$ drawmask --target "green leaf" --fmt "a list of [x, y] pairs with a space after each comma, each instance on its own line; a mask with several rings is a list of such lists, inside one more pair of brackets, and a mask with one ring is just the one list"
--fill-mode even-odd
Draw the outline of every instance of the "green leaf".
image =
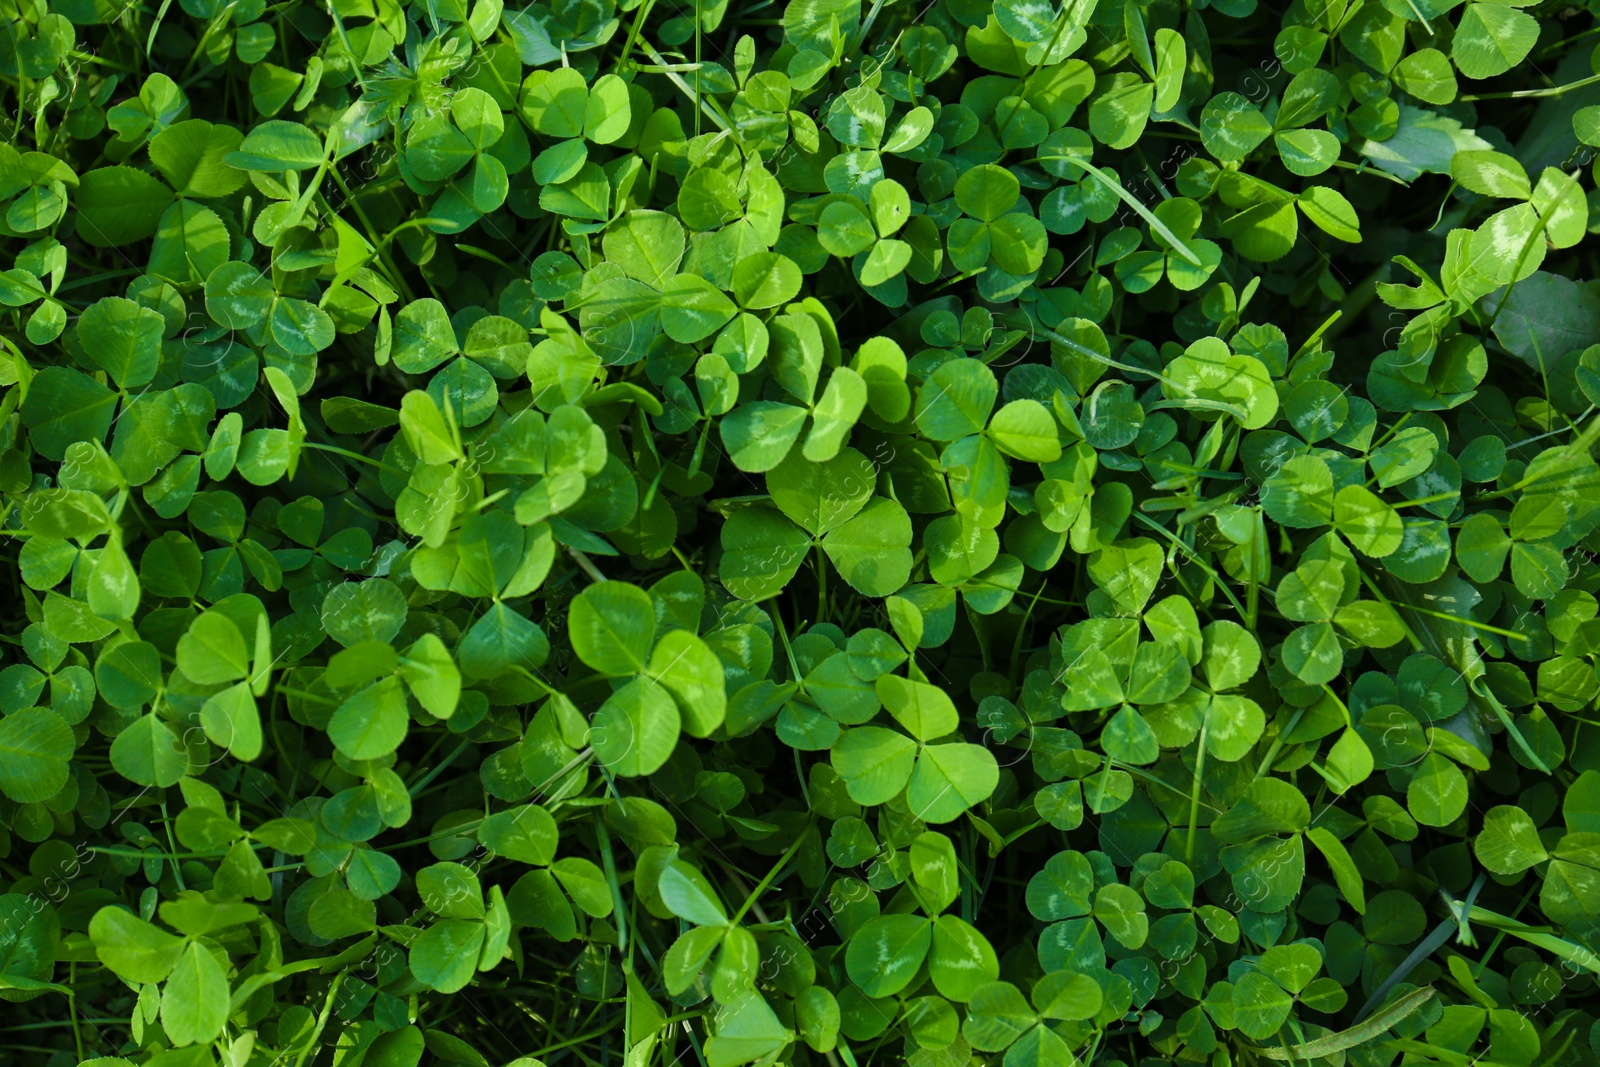
[[672, 215], [658, 211], [635, 210], [627, 213], [619, 223], [608, 230], [603, 240], [606, 260], [622, 268], [628, 276], [657, 289], [663, 289], [668, 281], [676, 276], [684, 254], [685, 240], [683, 226]]
[[849, 258], [870, 248], [877, 239], [870, 217], [859, 205], [845, 200], [838, 200], [828, 205], [818, 217], [817, 234], [819, 244], [832, 255]]
[[928, 971], [936, 989], [944, 996], [959, 1003], [969, 1002], [983, 985], [998, 978], [999, 964], [993, 948], [980, 932], [957, 916], [940, 915], [934, 923], [928, 959]]
[[734, 296], [741, 307], [757, 310], [779, 306], [791, 299], [799, 292], [803, 283], [802, 271], [789, 257], [771, 252], [758, 252], [740, 260], [734, 269], [732, 280]]
[[1408, 94], [1425, 103], [1442, 106], [1452, 103], [1458, 93], [1458, 84], [1449, 62], [1442, 52], [1432, 48], [1424, 48], [1405, 56], [1395, 68], [1392, 75], [1397, 85]]
[[1572, 121], [1575, 134], [1580, 142], [1590, 145], [1595, 144], [1600, 137], [1600, 105], [1591, 105], [1578, 109], [1573, 115]]
[[592, 585], [572, 601], [567, 621], [569, 636], [574, 650], [582, 661], [603, 675], [624, 676], [644, 672], [648, 662], [655, 635], [654, 609], [648, 594], [629, 583], [609, 581]]
[[1171, 28], [1160, 28], [1155, 31], [1156, 93], [1152, 106], [1155, 112], [1164, 112], [1172, 110], [1178, 102], [1182, 89], [1183, 72], [1187, 64], [1187, 50], [1185, 42], [1181, 34]]
[[249, 668], [249, 653], [243, 636], [231, 618], [213, 610], [198, 616], [178, 641], [177, 656], [179, 669], [193, 681], [203, 685], [226, 683], [245, 677]]
[[193, 118], [166, 128], [152, 138], [148, 149], [150, 158], [166, 180], [180, 195], [205, 198], [226, 196], [243, 187], [248, 180], [225, 162], [227, 155], [240, 147], [244, 135], [234, 128]]
[[725, 675], [723, 665], [705, 641], [685, 630], [673, 630], [663, 635], [656, 645], [648, 668], [650, 675], [670, 692], [677, 702], [685, 731], [696, 737], [707, 737], [723, 722], [726, 711]]
[[420, 983], [441, 993], [453, 993], [465, 988], [474, 975], [485, 935], [485, 926], [481, 922], [456, 919], [442, 919], [427, 927], [410, 943], [408, 960], [411, 972]]
[[550, 644], [540, 627], [506, 604], [496, 602], [477, 620], [463, 637], [457, 649], [458, 664], [463, 677], [470, 680], [500, 677], [515, 667], [525, 670], [541, 666], [550, 654]]
[[1339, 240], [1351, 243], [1358, 243], [1362, 240], [1359, 228], [1359, 220], [1353, 207], [1341, 193], [1327, 186], [1313, 186], [1300, 194], [1296, 201], [1303, 214], [1323, 231]]
[[229, 1013], [229, 988], [225, 973], [208, 948], [196, 941], [188, 946], [168, 977], [162, 994], [160, 1018], [169, 1040], [177, 1047], [211, 1042], [221, 1035]]
[[613, 693], [595, 714], [590, 736], [590, 742], [599, 760], [618, 775], [630, 777], [652, 774], [662, 766], [672, 754], [680, 732], [681, 717], [672, 698], [664, 688], [648, 678], [636, 678]]
[[956, 203], [964, 213], [985, 223], [998, 219], [1015, 204], [1020, 190], [1018, 179], [1004, 168], [991, 164], [982, 164], [965, 172], [957, 182], [955, 188]]
[[301, 171], [319, 166], [327, 157], [322, 141], [313, 131], [298, 123], [281, 120], [269, 120], [258, 125], [245, 136], [237, 150], [226, 154], [223, 158], [227, 165], [240, 170], [270, 172]]
[[997, 385], [992, 371], [979, 360], [958, 357], [940, 365], [922, 386], [917, 395], [915, 417], [918, 428], [932, 440], [948, 441], [983, 431], [997, 395]]
[[78, 323], [78, 339], [97, 364], [107, 371], [119, 387], [129, 389], [147, 385], [155, 375], [159, 365], [164, 324], [160, 315], [123, 298], [109, 297], [100, 300], [85, 310]]
[[404, 690], [398, 677], [391, 676], [379, 680], [358, 691], [341, 703], [328, 722], [328, 735], [340, 752], [353, 759], [378, 759], [396, 751], [408, 732], [408, 720]]
[[88, 932], [98, 958], [118, 976], [135, 983], [153, 983], [165, 981], [186, 953], [185, 941], [166, 932], [117, 905], [108, 905], [99, 909], [90, 921]]
[[696, 868], [675, 859], [662, 870], [659, 880], [659, 891], [663, 902], [672, 914], [697, 925], [708, 926], [720, 926], [728, 923], [728, 915], [710, 882]]
[[950, 822], [992, 795], [999, 779], [998, 764], [993, 754], [981, 745], [960, 742], [927, 746], [920, 752], [906, 789], [907, 806], [915, 816], [930, 824]]
[[56, 795], [67, 783], [69, 775], [68, 763], [76, 747], [71, 729], [58, 713], [44, 708], [24, 708], [0, 718], [0, 790], [11, 800], [24, 804], [45, 801]]
[[988, 434], [1002, 452], [1015, 458], [1038, 463], [1053, 462], [1061, 456], [1061, 447], [1057, 424], [1044, 405], [1034, 400], [1024, 398], [1009, 402], [996, 412], [988, 427]]
[[1202, 111], [1200, 119], [1201, 138], [1207, 150], [1218, 160], [1225, 163], [1241, 161], [1272, 134], [1272, 126], [1258, 108], [1239, 92], [1222, 92], [1211, 99]]
[[1542, 271], [1536, 271], [1508, 290], [1499, 290], [1485, 301], [1485, 307], [1494, 317], [1493, 331], [1506, 349], [1537, 369], [1551, 358], [1551, 354], [1587, 347], [1600, 320], [1600, 295], [1570, 278]]
[[909, 547], [912, 537], [911, 521], [904, 508], [892, 500], [879, 497], [872, 499], [859, 513], [827, 534], [821, 543], [829, 559], [849, 585], [864, 596], [883, 597], [899, 591], [910, 577], [912, 554]]
[[1038, 1018], [1018, 989], [1008, 982], [992, 981], [977, 987], [971, 994], [968, 1016], [963, 1027], [963, 1034], [973, 1047], [983, 1051], [999, 1052], [1009, 1048], [1019, 1037], [1035, 1028]]
[[1451, 56], [1460, 72], [1468, 78], [1484, 79], [1505, 73], [1522, 62], [1538, 40], [1539, 25], [1532, 16], [1515, 8], [1494, 3], [1469, 3], [1463, 10], [1452, 41]]
[[457, 919], [482, 919], [486, 914], [480, 881], [471, 869], [457, 863], [446, 861], [425, 868], [417, 873], [417, 888], [425, 908], [442, 917]]
[[1138, 76], [1129, 74], [1117, 74], [1104, 80], [1109, 83], [1091, 102], [1089, 117], [1089, 127], [1095, 139], [1115, 150], [1124, 150], [1137, 142], [1144, 131], [1153, 107], [1156, 87]]
[[1063, 851], [1051, 856], [1032, 877], [1027, 887], [1026, 901], [1029, 912], [1036, 918], [1046, 922], [1088, 915], [1091, 911], [1094, 874], [1088, 859], [1081, 852]]
[[215, 268], [205, 280], [205, 296], [207, 313], [220, 324], [235, 329], [247, 329], [258, 325], [270, 313], [275, 293], [269, 281], [258, 271], [247, 263], [229, 261]]
[[1312, 827], [1307, 832], [1306, 837], [1321, 852], [1328, 863], [1340, 891], [1360, 915], [1366, 913], [1366, 907], [1363, 878], [1355, 861], [1340, 840], [1325, 827]]
[[1106, 723], [1101, 736], [1101, 742], [1107, 756], [1120, 762], [1135, 765], [1144, 765], [1153, 763], [1159, 758], [1160, 746], [1155, 734], [1143, 717], [1131, 706], [1126, 704]]
[[164, 788], [177, 784], [189, 771], [189, 755], [178, 732], [167, 722], [151, 712], [135, 720], [120, 731], [111, 747], [112, 765], [123, 777], [139, 785]]
[[927, 683], [886, 674], [879, 677], [876, 682], [877, 697], [894, 718], [917, 740], [925, 742], [934, 740], [953, 732], [958, 725], [959, 717], [954, 705], [942, 689]]
[[1290, 995], [1264, 975], [1254, 971], [1244, 975], [1233, 987], [1233, 1011], [1235, 1023], [1244, 1035], [1258, 1042], [1266, 1041], [1273, 1037], [1288, 1018], [1294, 1003]]
[[78, 211], [79, 233], [89, 245], [107, 248], [130, 244], [149, 237], [155, 233], [163, 213], [173, 200], [173, 191], [154, 177], [130, 166], [112, 166], [90, 171], [84, 175], [72, 204]]
[[861, 726], [844, 732], [832, 747], [831, 764], [844, 781], [852, 801], [867, 806], [887, 803], [905, 788], [917, 763], [917, 745], [902, 734], [881, 727]]
[[1517, 160], [1500, 152], [1490, 151], [1458, 152], [1451, 160], [1451, 174], [1455, 181], [1471, 191], [1482, 195], [1526, 200], [1531, 197], [1532, 191], [1526, 172]]
[[262, 752], [263, 738], [258, 710], [249, 683], [239, 682], [207, 698], [200, 711], [200, 720], [208, 739], [242, 760], [254, 760]]
[[1107, 596], [1130, 611], [1140, 611], [1153, 592], [1159, 577], [1163, 556], [1160, 546], [1147, 538], [1134, 538], [1101, 548], [1091, 556], [1087, 568], [1089, 575]]
[[680, 274], [670, 280], [663, 288], [661, 319], [663, 329], [671, 339], [691, 345], [712, 336], [734, 317], [738, 308], [727, 296], [705, 279], [690, 274]]
[[742, 207], [736, 183], [720, 169], [702, 168], [691, 172], [683, 182], [678, 192], [677, 203], [680, 219], [692, 230], [713, 230], [736, 218], [740, 213]]
[[867, 996], [875, 999], [894, 995], [905, 988], [920, 968], [932, 944], [933, 924], [928, 918], [916, 915], [886, 915], [869, 920], [850, 938], [845, 955], [845, 967], [850, 980]]
[[719, 577], [730, 593], [743, 600], [760, 601], [775, 595], [789, 583], [808, 554], [813, 539], [777, 512], [767, 508], [751, 507], [736, 511], [723, 525], [721, 533], [722, 558], [719, 567]]
[[1268, 1058], [1293, 1062], [1334, 1055], [1365, 1044], [1378, 1038], [1404, 1021], [1429, 1003], [1437, 995], [1432, 987], [1428, 986], [1410, 992], [1355, 1026], [1305, 1043], [1260, 1048], [1260, 1052]]
[[1366, 555], [1376, 558], [1387, 556], [1399, 548], [1403, 538], [1404, 528], [1399, 516], [1388, 504], [1363, 486], [1351, 485], [1342, 488], [1334, 495], [1334, 527], [1349, 540], [1353, 546]]
[[360, 582], [347, 582], [333, 588], [323, 600], [321, 619], [330, 636], [340, 644], [349, 647], [363, 641], [388, 642], [398, 634], [406, 621], [408, 609], [404, 595], [393, 582], [381, 577]]
[[1472, 131], [1462, 129], [1460, 121], [1408, 104], [1401, 104], [1398, 109], [1397, 131], [1386, 138], [1364, 140], [1358, 150], [1383, 170], [1409, 182], [1425, 172], [1448, 174], [1455, 154], [1460, 151], [1489, 150], [1493, 146]]
[[740, 406], [721, 421], [719, 428], [723, 443], [734, 464], [739, 470], [751, 473], [764, 473], [781, 463], [798, 437], [806, 419], [807, 410], [788, 404], [769, 401], [754, 401]]
[[395, 339], [391, 357], [398, 368], [409, 373], [421, 373], [432, 369], [453, 356], [457, 350], [456, 338], [445, 309], [439, 301], [431, 298], [424, 298], [407, 304], [399, 313], [395, 322]]
[[21, 893], [0, 894], [0, 913], [5, 925], [0, 927], [0, 978], [11, 988], [30, 988], [34, 982], [46, 988], [55, 969], [61, 923], [53, 907], [35, 907], [33, 899]]
[[213, 271], [228, 261], [230, 242], [228, 231], [218, 215], [206, 207], [186, 200], [180, 200], [168, 208], [159, 222], [149, 261], [149, 272], [178, 284], [203, 283]]
[[933, 908], [930, 914], [939, 912], [950, 906], [960, 894], [959, 869], [952, 841], [945, 835], [934, 832], [920, 834], [910, 847], [911, 866], [914, 879], [921, 892], [922, 899]]
[[1455, 821], [1465, 809], [1468, 801], [1468, 789], [1466, 779], [1456, 765], [1438, 752], [1431, 752], [1422, 760], [1406, 789], [1407, 808], [1420, 824], [1431, 826], [1445, 826]]
[[825, 462], [837, 456], [844, 441], [866, 408], [870, 394], [870, 386], [858, 372], [849, 367], [838, 367], [830, 376], [823, 394], [813, 409], [813, 425], [803, 447], [804, 458], [818, 462]]
[[733, 1067], [774, 1055], [793, 1040], [793, 1033], [785, 1029], [777, 1016], [759, 993], [750, 991], [722, 1005], [719, 1011], [720, 1024], [715, 1035], [706, 1041], [705, 1052], [708, 1067]]
[[557, 827], [552, 817], [544, 808], [534, 804], [527, 804], [502, 811], [488, 817], [479, 828], [479, 837], [485, 846], [497, 854], [524, 863], [545, 866], [551, 863], [557, 847]]
[[42, 369], [33, 380], [21, 410], [22, 421], [29, 428], [32, 445], [46, 458], [59, 461], [63, 458], [68, 447], [77, 441], [102, 441], [115, 418], [117, 395], [105, 386], [77, 370], [53, 366]]
[[1114, 883], [1099, 887], [1093, 905], [1093, 915], [1119, 943], [1130, 949], [1142, 947], [1148, 935], [1149, 921], [1143, 900], [1136, 891], [1125, 885]]
[[1485, 815], [1482, 828], [1474, 840], [1474, 853], [1485, 868], [1496, 874], [1508, 876], [1518, 874], [1548, 859], [1549, 854], [1541, 842], [1534, 822], [1522, 808], [1507, 805], [1494, 807]]

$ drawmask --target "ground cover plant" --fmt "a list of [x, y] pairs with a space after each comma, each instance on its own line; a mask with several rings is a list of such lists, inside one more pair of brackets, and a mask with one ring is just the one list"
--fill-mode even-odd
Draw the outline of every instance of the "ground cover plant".
[[532, 0], [5, 0], [0, 6], [0, 647], [0, 1063], [52, 1067], [343, 1067], [784, 1064], [1043, 1067], [1595, 1067], [1600, 1041], [1600, 469], [1600, 270], [1590, 229], [1600, 131], [1600, 8], [1557, 0]]

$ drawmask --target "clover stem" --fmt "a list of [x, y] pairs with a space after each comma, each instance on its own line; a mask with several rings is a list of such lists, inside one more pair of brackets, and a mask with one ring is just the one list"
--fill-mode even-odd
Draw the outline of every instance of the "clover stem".
[[[356, 53], [350, 42], [346, 29], [334, 0], [329, 0], [327, 7], [328, 12], [333, 18], [337, 30], [337, 34], [344, 49], [355, 62], [351, 64], [355, 80], [364, 93], [368, 89], [362, 73], [362, 64], [356, 57]], [[493, 64], [488, 64], [490, 71], [494, 70]]]
[[302, 1067], [311, 1052], [322, 1048], [320, 1037], [325, 1028], [336, 997], [344, 979], [350, 972], [342, 969], [332, 979], [322, 1008], [317, 1019], [315, 1028], [296, 1059], [295, 1067]]
[[711, 418], [707, 418], [696, 445], [687, 473], [689, 478], [695, 477], [699, 472], [712, 422]]
[[[1481, 958], [1473, 968], [1472, 975], [1475, 980], [1481, 978], [1494, 954], [1509, 932], [1505, 928], [1500, 928]], [[1537, 890], [1539, 886], [1535, 885], [1529, 888], [1510, 915], [1513, 920], [1523, 909]]]
[[1192, 868], [1197, 829], [1198, 811], [1201, 793], [1207, 742], [1207, 733], [1209, 725], [1210, 704], [1203, 719], [1199, 735], [1194, 775], [1191, 789], [1189, 819], [1185, 848], [1185, 863]]
[[1413, 413], [1406, 412], [1380, 437], [1367, 447], [1366, 454], [1370, 456], [1372, 452], [1381, 447], [1409, 421]]
[[792, 679], [798, 683], [801, 677], [789, 640], [786, 628], [782, 620], [780, 613], [775, 606], [768, 612], [773, 621], [790, 666]]
[[1418, 607], [1407, 605], [1408, 609], [1417, 613], [1462, 625], [1475, 629], [1505, 637], [1525, 641], [1532, 641], [1528, 636], [1514, 631], [1484, 623], [1465, 617]]
[[626, 909], [621, 893], [611, 841], [601, 813], [596, 810], [595, 821], [596, 838], [600, 849], [603, 867], [613, 900], [619, 952], [626, 955], [628, 946], [627, 932]]
[[[79, 1022], [80, 1012], [77, 1005], [75, 992], [68, 992], [69, 1008], [72, 1014], [72, 1028], [77, 1055], [80, 1061], [84, 1060], [85, 1054], [83, 1040]], [[76, 986], [76, 963], [72, 961], [69, 965], [69, 987], [75, 990]]]
[[[713, 120], [723, 133], [732, 133], [732, 127], [706, 98], [701, 97], [679, 74], [668, 71], [665, 76], [693, 103], [697, 106], [696, 117], [702, 112]], [[638, 42], [654, 62], [664, 67], [669, 65], [656, 48], [648, 40], [640, 39]], [[696, 75], [697, 81], [699, 76], [697, 70]]]
[[1457, 102], [1474, 102], [1495, 99], [1520, 99], [1558, 97], [1570, 91], [1600, 82], [1600, 75], [1592, 75], [1564, 85], [1528, 90], [1523, 90], [1495, 93], [1465, 95], [1457, 98]]
[[816, 570], [818, 586], [818, 598], [817, 617], [819, 621], [828, 618], [827, 607], [828, 602], [827, 593], [827, 562], [822, 548], [819, 543], [815, 548], [816, 556]]
[[1132, 517], [1169, 540], [1206, 574], [1213, 580], [1241, 618], [1249, 617], [1244, 607], [1238, 600], [1233, 591], [1213, 567], [1206, 563], [1191, 546], [1169, 530], [1144, 515], [1135, 513]]
[[1099, 794], [1093, 807], [1099, 810], [1104, 810], [1104, 804], [1110, 780], [1109, 775], [1115, 767], [1116, 761], [1107, 755], [1100, 776], [1100, 785]]
[[638, 12], [629, 30], [621, 55], [618, 60], [618, 66], [632, 64], [632, 54], [638, 40], [644, 22], [654, 5], [654, 0], [646, 0], [638, 6]]
[[574, 547], [568, 546], [567, 550], [569, 554], [590, 579], [595, 582], [606, 582], [605, 574], [601, 573], [585, 553]]
[[1180, 239], [1152, 212], [1119, 182], [1095, 166], [1075, 156], [1064, 155], [1037, 156], [1033, 162], [1048, 161], [1059, 162], [1079, 168], [1091, 176], [1107, 190], [1120, 198], [1157, 234], [1169, 244], [1176, 253], [1192, 266], [1199, 268], [1205, 266], [1197, 255]]
[[[206, 45], [214, 34], [229, 22], [224, 18], [213, 18], [208, 24], [206, 29], [199, 38], [189, 58], [182, 69], [177, 80], [183, 85], [187, 85], [187, 77], [195, 65]], [[225, 14], [233, 8], [236, 4], [229, 4], [225, 11], [218, 14]]]
[[1291, 717], [1288, 724], [1278, 733], [1258, 767], [1251, 781], [1260, 779], [1268, 770], [1282, 748], [1284, 737], [1291, 733], [1305, 713], [1306, 708], [1298, 708]]
[[468, 746], [469, 742], [463, 740], [452, 752], [436, 765], [414, 785], [408, 789], [409, 795], [414, 798], [423, 789], [439, 774], [448, 768], [454, 761]]
[[346, 458], [365, 463], [401, 477], [408, 477], [408, 473], [381, 461], [373, 459], [358, 452], [336, 446], [307, 441], [301, 441], [300, 447], [337, 454]]
[[1042, 578], [1040, 585], [1031, 599], [1018, 628], [1017, 634], [1014, 640], [1011, 657], [1011, 676], [1016, 678], [1020, 662], [1022, 644], [1031, 615], [1044, 590], [1046, 583]]
[[1325, 683], [1322, 687], [1325, 693], [1336, 705], [1342, 713], [1347, 728], [1353, 727], [1353, 724], [1348, 706], [1340, 699], [1331, 686]]
[[808, 777], [805, 771], [801, 757], [801, 750], [797, 748], [792, 750], [797, 778], [800, 789], [808, 810], [812, 809], [808, 781]]
[[1252, 524], [1251, 535], [1249, 543], [1249, 570], [1250, 578], [1247, 590], [1247, 600], [1248, 606], [1246, 618], [1247, 629], [1252, 634], [1256, 634], [1258, 622], [1260, 580], [1256, 573], [1255, 564], [1259, 557], [1260, 541], [1264, 532], [1264, 525], [1261, 519], [1261, 512], [1258, 506], [1255, 510], [1255, 520]]
[[885, 4], [884, 0], [874, 0], [873, 6], [869, 10], [867, 17], [861, 23], [852, 52], [861, 51], [868, 34], [878, 17]]
[[377, 237], [375, 228], [354, 193], [346, 182], [339, 169], [335, 167], [330, 169], [330, 175], [361, 223], [366, 236], [394, 284], [406, 297], [408, 301], [415, 299], [408, 285], [401, 274], [388, 249], [387, 241]]
[[[169, 848], [174, 854], [178, 851], [172, 828], [172, 821], [168, 815], [166, 802], [162, 800], [160, 807], [163, 818], [163, 827], [169, 844]], [[179, 861], [173, 860], [172, 867], [175, 883], [180, 893], [186, 889]]]
[[[1532, 248], [1544, 232], [1547, 224], [1549, 214], [1557, 205], [1553, 199], [1546, 208], [1536, 212], [1536, 225], [1523, 241], [1522, 247], [1514, 264], [1511, 280], [1503, 289], [1494, 311], [1485, 327], [1486, 332], [1492, 330], [1505, 306], [1507, 305], [1521, 275], [1523, 265]], [[1541, 372], [1543, 372], [1543, 360], [1542, 355], [1540, 359]]]
[[729, 924], [737, 924], [740, 920], [755, 904], [760, 895], [768, 888], [806, 840], [806, 836], [813, 824], [809, 820], [807, 825], [774, 864], [765, 877], [751, 890], [743, 904], [732, 918]]
[[[1362, 581], [1379, 601], [1393, 610], [1393, 606], [1390, 601], [1367, 574], [1364, 568], [1357, 567], [1357, 572]], [[1401, 614], [1396, 610], [1395, 615], [1399, 620], [1414, 651], [1422, 651], [1423, 646], [1421, 641]]]

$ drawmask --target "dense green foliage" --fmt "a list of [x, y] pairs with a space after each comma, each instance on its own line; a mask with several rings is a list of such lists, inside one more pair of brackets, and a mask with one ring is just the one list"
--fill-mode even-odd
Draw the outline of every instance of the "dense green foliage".
[[416, 1067], [420, 1064], [1238, 1067], [1597, 1067], [1600, 958], [1600, 296], [1590, 145], [1600, 145], [1600, 9], [1549, 0], [705, 0], [140, 0], [0, 0], [0, 343], [0, 1063], [68, 1067]]

